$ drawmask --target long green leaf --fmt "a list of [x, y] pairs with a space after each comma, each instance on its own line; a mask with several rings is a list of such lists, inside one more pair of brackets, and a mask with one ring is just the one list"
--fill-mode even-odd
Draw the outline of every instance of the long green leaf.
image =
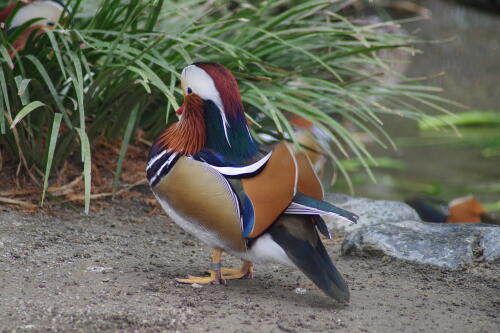
[[82, 161], [84, 165], [83, 171], [84, 179], [84, 208], [85, 214], [89, 214], [90, 209], [91, 189], [91, 151], [89, 139], [85, 130], [81, 128], [77, 128], [78, 133], [80, 138]]
[[123, 164], [129, 143], [135, 126], [138, 113], [140, 108], [140, 103], [133, 108], [133, 109], [130, 115], [124, 135], [121, 146], [118, 160], [112, 187], [114, 194], [118, 190], [120, 183], [120, 179], [123, 167]]
[[21, 120], [33, 111], [38, 108], [45, 106], [45, 104], [39, 101], [33, 101], [24, 107], [18, 112], [11, 125], [11, 129], [15, 127]]
[[48, 181], [50, 174], [53, 162], [54, 154], [55, 150], [61, 122], [62, 118], [62, 114], [56, 113], [54, 117], [52, 125], [50, 138], [47, 153], [45, 170], [41, 201], [41, 206], [43, 206], [44, 201], [46, 193], [48, 186]]

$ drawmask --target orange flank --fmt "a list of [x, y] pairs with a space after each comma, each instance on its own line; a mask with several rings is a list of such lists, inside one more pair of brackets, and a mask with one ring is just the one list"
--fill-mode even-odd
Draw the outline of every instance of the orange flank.
[[243, 187], [245, 192], [251, 200], [254, 210], [254, 225], [252, 230], [248, 237], [253, 238], [258, 236], [264, 232], [282, 213], [290, 204], [296, 192], [296, 167], [293, 155], [287, 143], [281, 142], [274, 148], [273, 153], [264, 170], [254, 177], [242, 179]]
[[324, 200], [324, 195], [323, 188], [319, 179], [315, 172], [312, 164], [308, 156], [305, 151], [301, 151], [295, 154], [296, 159], [298, 168], [298, 179], [297, 190], [302, 193], [314, 198], [318, 200]]

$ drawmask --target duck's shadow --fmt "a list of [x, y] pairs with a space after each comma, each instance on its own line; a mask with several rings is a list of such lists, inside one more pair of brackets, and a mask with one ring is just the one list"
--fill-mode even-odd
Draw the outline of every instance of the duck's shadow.
[[226, 294], [232, 297], [247, 297], [256, 303], [267, 302], [272, 298], [277, 302], [282, 302], [292, 304], [299, 308], [303, 307], [336, 310], [344, 309], [347, 305], [338, 302], [322, 293], [319, 289], [306, 289], [304, 293], [296, 293], [294, 288], [292, 288], [281, 281], [277, 281], [274, 279], [255, 278], [250, 280], [239, 280], [229, 281], [226, 289]]
[[[270, 299], [273, 304], [282, 303], [292, 304], [299, 308], [304, 307], [320, 309], [340, 310], [350, 306], [345, 304], [338, 302], [322, 293], [319, 289], [315, 288], [306, 289], [299, 293], [296, 293], [294, 288], [282, 280], [263, 272], [258, 274], [252, 279], [228, 280], [226, 285], [205, 285], [201, 287], [199, 291], [204, 293], [206, 297], [211, 297], [218, 298], [219, 292], [224, 294], [227, 297], [239, 301], [246, 300], [258, 304], [270, 303]], [[172, 274], [166, 272], [161, 274], [162, 278], [158, 283], [164, 283], [164, 278], [173, 278]], [[178, 272], [181, 277], [185, 275], [187, 276], [187, 272]], [[175, 286], [182, 288], [183, 286], [188, 287], [188, 285], [179, 284]], [[191, 292], [191, 287], [185, 292]]]

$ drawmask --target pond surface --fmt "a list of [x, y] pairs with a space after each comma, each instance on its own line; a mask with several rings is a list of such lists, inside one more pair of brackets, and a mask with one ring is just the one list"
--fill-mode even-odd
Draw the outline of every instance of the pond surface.
[[[423, 82], [443, 88], [442, 96], [466, 105], [465, 110], [494, 110], [500, 113], [500, 15], [470, 7], [451, 1], [429, 0], [420, 3], [432, 12], [432, 18], [405, 25], [405, 29], [422, 40], [431, 41], [416, 46], [423, 52], [411, 58], [405, 74], [411, 77], [432, 77], [440, 72], [445, 74]], [[391, 117], [386, 124], [386, 129], [391, 136], [396, 139], [399, 148], [397, 152], [385, 151], [374, 146], [372, 150], [375, 156], [387, 156], [402, 159], [406, 165], [406, 169], [387, 171], [376, 170], [378, 185], [374, 184], [361, 175], [357, 176], [356, 195], [398, 200], [421, 195], [431, 195], [439, 198], [448, 199], [468, 193], [475, 193], [485, 202], [493, 203], [500, 201], [500, 157], [486, 158], [481, 156], [479, 149], [469, 148], [455, 148], [443, 145], [423, 146], [408, 145], [408, 139], [414, 143], [419, 141], [418, 137], [424, 135], [418, 131], [416, 124], [410, 121]], [[498, 127], [491, 131], [500, 131]]]

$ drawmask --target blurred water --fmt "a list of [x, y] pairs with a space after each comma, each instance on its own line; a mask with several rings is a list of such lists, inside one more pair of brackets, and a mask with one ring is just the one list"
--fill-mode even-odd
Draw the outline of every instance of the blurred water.
[[[405, 25], [405, 29], [423, 40], [432, 41], [417, 46], [424, 52], [411, 58], [406, 74], [411, 77], [432, 76], [441, 72], [445, 74], [423, 82], [444, 88], [442, 96], [467, 105], [467, 109], [495, 110], [500, 112], [500, 15], [466, 6], [453, 1], [428, 0], [420, 2], [432, 12], [431, 19]], [[485, 201], [491, 202], [500, 200], [500, 189], [495, 193], [486, 193], [485, 188], [500, 183], [500, 158], [483, 158], [478, 149], [454, 149], [442, 146], [426, 147], [405, 147], [401, 145], [397, 152], [386, 152], [374, 147], [375, 154], [400, 158], [408, 164], [406, 170], [376, 172], [380, 185], [375, 185], [370, 182], [356, 186], [356, 194], [379, 198], [400, 199], [430, 193], [446, 199], [472, 191]], [[386, 124], [386, 128], [392, 137], [399, 138], [415, 137], [419, 135], [416, 125], [410, 121], [391, 117]]]

